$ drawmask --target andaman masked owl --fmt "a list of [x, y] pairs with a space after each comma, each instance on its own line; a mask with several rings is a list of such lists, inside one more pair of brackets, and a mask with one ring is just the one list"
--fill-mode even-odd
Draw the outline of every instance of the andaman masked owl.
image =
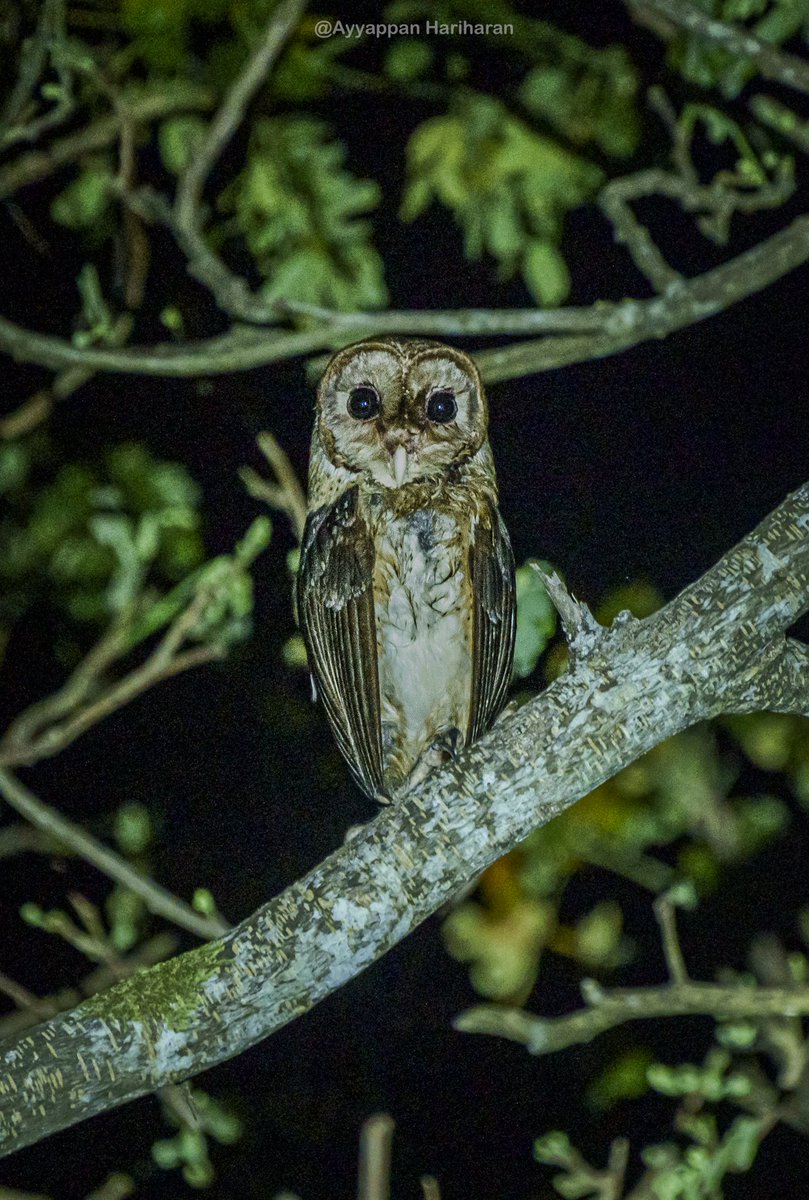
[[380, 338], [346, 347], [333, 358], [320, 384], [309, 471], [309, 512], [302, 543], [298, 584], [298, 612], [312, 676], [341, 751], [362, 789], [381, 800], [402, 794], [434, 766], [488, 729], [503, 705], [511, 674], [515, 629], [514, 564], [508, 535], [498, 510], [496, 477], [487, 432], [487, 402], [476, 367], [466, 354], [438, 343]]

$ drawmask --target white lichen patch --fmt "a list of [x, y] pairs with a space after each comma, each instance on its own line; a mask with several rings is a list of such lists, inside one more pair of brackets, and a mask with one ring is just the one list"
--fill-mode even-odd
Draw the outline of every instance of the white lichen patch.
[[164, 1026], [153, 1044], [154, 1071], [157, 1079], [164, 1078], [182, 1069], [186, 1065], [190, 1051], [187, 1031], [178, 1031]]
[[765, 544], [761, 543], [756, 546], [758, 556], [762, 567], [762, 582], [769, 583], [775, 574], [783, 569], [783, 565], [780, 559], [770, 551]]

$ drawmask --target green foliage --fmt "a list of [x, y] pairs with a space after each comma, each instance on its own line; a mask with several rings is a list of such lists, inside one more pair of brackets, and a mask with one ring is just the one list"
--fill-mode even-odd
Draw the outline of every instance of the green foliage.
[[589, 1104], [597, 1110], [609, 1110], [622, 1100], [635, 1099], [645, 1094], [648, 1089], [647, 1071], [651, 1063], [651, 1053], [645, 1046], [634, 1046], [610, 1061], [606, 1067], [592, 1080], [587, 1089], [586, 1097]]
[[[795, 187], [793, 156], [781, 154], [766, 144], [766, 135], [757, 130], [749, 136], [736, 121], [720, 109], [707, 104], [685, 104], [677, 123], [677, 129], [682, 151], [690, 160], [696, 143], [702, 135], [713, 145], [721, 148], [731, 156], [733, 167], [718, 170], [709, 184], [718, 199], [706, 214], [697, 216], [696, 223], [702, 233], [723, 246], [728, 240], [731, 219], [737, 208], [749, 212], [780, 206], [793, 194]], [[760, 146], [754, 149], [753, 136]]]
[[289, 300], [346, 309], [379, 307], [387, 298], [381, 260], [371, 244], [369, 223], [358, 218], [377, 207], [380, 188], [372, 181], [355, 179], [344, 167], [345, 151], [341, 144], [330, 139], [326, 124], [304, 115], [261, 119], [254, 125], [247, 165], [221, 199], [222, 207], [234, 213], [234, 226], [243, 236], [265, 280], [262, 291], [267, 300]]
[[170, 173], [180, 175], [186, 170], [193, 159], [206, 129], [206, 123], [202, 118], [194, 114], [182, 114], [163, 121], [158, 130], [158, 147], [163, 164]]
[[434, 57], [433, 49], [430, 45], [415, 38], [410, 37], [393, 42], [386, 56], [384, 68], [389, 78], [402, 83], [407, 83], [420, 77], [429, 69]]
[[34, 450], [23, 442], [0, 445], [0, 489], [5, 493], [4, 514], [0, 521], [0, 625], [10, 626], [35, 601], [46, 597], [73, 620], [100, 624], [133, 604], [145, 586], [177, 581], [202, 564], [204, 552], [200, 531], [199, 490], [182, 465], [156, 460], [143, 446], [123, 444], [108, 451], [99, 469], [74, 463], [61, 467], [49, 481], [42, 479]]
[[453, 103], [448, 115], [428, 119], [414, 131], [407, 148], [408, 179], [402, 206], [402, 218], [413, 221], [435, 198], [450, 209], [463, 230], [466, 256], [477, 260], [485, 251], [497, 259], [503, 278], [520, 272], [533, 296], [544, 305], [560, 304], [569, 290], [567, 270], [558, 246], [566, 213], [592, 196], [603, 178], [600, 169], [529, 128], [492, 97], [463, 92]]
[[507, 920], [502, 919], [502, 910], [488, 910], [472, 900], [459, 906], [445, 920], [442, 931], [448, 951], [456, 959], [470, 964], [469, 978], [477, 993], [489, 999], [506, 1000], [525, 999], [533, 986], [541, 953], [552, 934], [556, 920], [554, 908], [550, 903], [531, 897], [518, 897], [507, 908]]
[[123, 853], [130, 857], [142, 855], [151, 843], [153, 831], [149, 811], [145, 805], [133, 801], [121, 805], [116, 812], [113, 829], [115, 840]]
[[211, 26], [226, 20], [231, 0], [121, 0], [121, 17], [124, 30], [131, 38], [133, 51], [153, 70], [168, 73], [183, 71], [189, 57], [192, 28], [195, 24]]
[[596, 144], [605, 154], [616, 157], [627, 157], [636, 151], [640, 133], [637, 99], [638, 83], [637, 73], [624, 47], [611, 45], [600, 51], [580, 43], [583, 52], [580, 58], [569, 54], [532, 70], [526, 75], [519, 94], [520, 101], [532, 116], [545, 121], [564, 137], [577, 145]]
[[110, 159], [104, 155], [92, 155], [83, 161], [75, 178], [56, 196], [51, 205], [51, 217], [58, 224], [93, 235], [96, 241], [101, 232], [107, 232], [109, 228], [105, 221], [112, 199], [112, 188], [114, 173]]
[[[711, 1114], [700, 1113], [690, 1116], [684, 1112], [679, 1118], [679, 1129], [690, 1138], [690, 1144], [682, 1147], [673, 1142], [647, 1147], [641, 1155], [647, 1171], [642, 1184], [644, 1194], [659, 1200], [723, 1200], [723, 1185], [726, 1175], [747, 1171], [755, 1158], [760, 1143], [768, 1128], [768, 1118], [743, 1115], [737, 1116], [723, 1135], [718, 1132], [716, 1120]], [[622, 1192], [622, 1170], [616, 1168], [603, 1170], [594, 1169], [573, 1146], [566, 1134], [556, 1131], [536, 1140], [533, 1155], [541, 1163], [562, 1169], [552, 1180], [556, 1192], [567, 1200], [615, 1200]]]
[[192, 899], [192, 906], [196, 912], [206, 916], [212, 916], [216, 914], [217, 910], [214, 898], [209, 889], [201, 887], [195, 889]]
[[242, 1137], [242, 1125], [238, 1117], [208, 1093], [198, 1088], [191, 1088], [186, 1085], [178, 1097], [173, 1089], [162, 1100], [164, 1118], [178, 1130], [174, 1136], [156, 1141], [152, 1147], [152, 1156], [156, 1164], [164, 1170], [180, 1169], [184, 1180], [189, 1186], [200, 1189], [210, 1186], [215, 1178], [215, 1171], [210, 1156], [210, 1144], [212, 1140], [224, 1145], [233, 1145]]

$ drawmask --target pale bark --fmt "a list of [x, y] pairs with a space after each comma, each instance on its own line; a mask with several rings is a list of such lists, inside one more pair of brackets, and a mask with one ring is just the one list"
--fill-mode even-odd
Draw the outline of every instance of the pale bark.
[[654, 616], [640, 622], [623, 614], [608, 631], [550, 581], [571, 638], [572, 661], [567, 673], [449, 766], [379, 817], [349, 843], [221, 939], [151, 969], [0, 1046], [0, 1155], [168, 1083], [182, 1080], [243, 1051], [342, 986], [408, 934], [471, 878], [529, 834], [662, 740], [716, 713], [760, 708], [809, 714], [805, 648], [785, 638], [785, 632], [809, 606], [809, 483], [795, 493], [701, 579]]

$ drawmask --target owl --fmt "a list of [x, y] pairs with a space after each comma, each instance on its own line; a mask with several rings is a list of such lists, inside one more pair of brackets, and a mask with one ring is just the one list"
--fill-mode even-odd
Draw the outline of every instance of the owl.
[[478, 372], [468, 355], [436, 342], [379, 338], [348, 346], [333, 357], [320, 384], [310, 458], [308, 516], [302, 541], [297, 588], [298, 615], [313, 680], [340, 749], [359, 785], [368, 795], [387, 802], [404, 794], [431, 770], [488, 729], [503, 706], [511, 672], [515, 632], [515, 577], [509, 537], [499, 512], [495, 471], [487, 433], [487, 402]]

